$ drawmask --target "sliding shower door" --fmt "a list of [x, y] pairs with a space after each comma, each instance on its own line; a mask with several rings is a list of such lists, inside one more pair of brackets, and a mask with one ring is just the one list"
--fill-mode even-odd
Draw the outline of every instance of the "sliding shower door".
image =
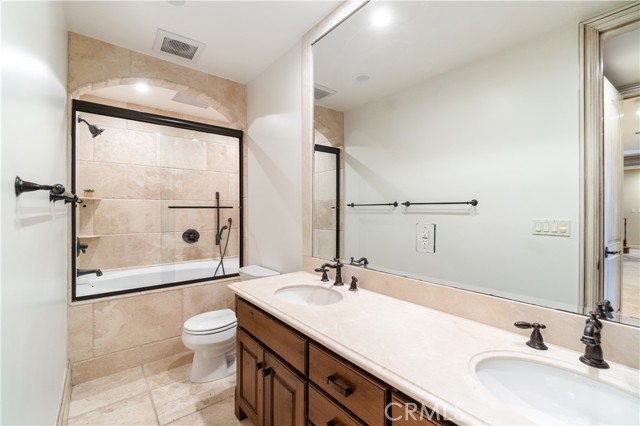
[[340, 222], [340, 149], [328, 146], [316, 144], [314, 150], [313, 197], [313, 256], [324, 259], [330, 259], [339, 258], [341, 253]]
[[237, 275], [242, 261], [242, 172], [241, 167], [242, 131], [81, 101], [73, 101], [72, 147], [73, 151], [72, 190], [83, 200], [72, 215], [74, 273], [73, 301], [210, 280]]

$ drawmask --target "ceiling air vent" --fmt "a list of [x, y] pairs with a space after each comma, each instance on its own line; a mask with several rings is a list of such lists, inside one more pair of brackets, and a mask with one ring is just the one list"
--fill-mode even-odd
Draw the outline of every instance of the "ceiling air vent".
[[314, 84], [314, 99], [317, 101], [331, 95], [336, 93], [336, 91], [334, 90], [318, 84]]
[[198, 60], [206, 45], [203, 43], [175, 34], [166, 31], [158, 28], [156, 39], [154, 45], [153, 50], [182, 58], [194, 62]]

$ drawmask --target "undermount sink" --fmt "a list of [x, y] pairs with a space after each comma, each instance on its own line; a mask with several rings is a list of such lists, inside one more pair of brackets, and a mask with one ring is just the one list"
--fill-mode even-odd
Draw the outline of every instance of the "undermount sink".
[[640, 413], [640, 401], [639, 397], [602, 382], [565, 369], [524, 359], [512, 358], [490, 358], [477, 364], [475, 371], [480, 382], [495, 396], [512, 409], [537, 424], [564, 424], [597, 425], [638, 424]]
[[298, 285], [294, 286], [284, 287], [275, 291], [274, 296], [282, 301], [289, 303], [301, 305], [326, 305], [336, 303], [342, 300], [342, 294], [329, 288], [317, 286], [305, 285]]

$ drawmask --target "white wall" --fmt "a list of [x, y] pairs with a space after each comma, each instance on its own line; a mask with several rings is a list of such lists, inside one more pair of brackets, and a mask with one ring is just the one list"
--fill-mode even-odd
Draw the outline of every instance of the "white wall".
[[[578, 301], [579, 224], [578, 61], [578, 32], [577, 25], [555, 32], [518, 48], [446, 74], [392, 96], [345, 113], [346, 183], [345, 202], [464, 201], [476, 198], [480, 203], [472, 215], [466, 206], [450, 208], [399, 207], [394, 209], [346, 209], [346, 258], [366, 256], [374, 267], [408, 272], [409, 276], [419, 275], [432, 281], [514, 298], [573, 310]], [[573, 226], [571, 238], [532, 235], [533, 218], [570, 219]], [[416, 226], [418, 222], [436, 224], [436, 254], [416, 252]]]
[[301, 139], [302, 134], [301, 119], [301, 47], [298, 43], [247, 86], [248, 117], [248, 264], [256, 264], [285, 273], [302, 269], [302, 192]]
[[2, 1], [2, 57], [1, 159], [2, 193], [1, 204], [2, 352], [1, 369], [2, 403], [1, 424], [55, 424], [67, 362], [66, 296], [67, 290], [67, 215], [71, 207], [49, 203], [47, 192], [27, 193], [15, 198], [13, 183], [16, 175], [41, 184], [66, 183], [66, 126], [67, 38], [65, 20], [60, 2], [6, 2]]

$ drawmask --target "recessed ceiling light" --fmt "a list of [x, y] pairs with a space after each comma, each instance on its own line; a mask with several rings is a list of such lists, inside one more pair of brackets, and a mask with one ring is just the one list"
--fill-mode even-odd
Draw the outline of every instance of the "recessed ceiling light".
[[193, 142], [197, 142], [200, 141], [196, 138], [193, 138], [192, 140]]
[[139, 82], [141, 83], [137, 83], [135, 87], [138, 92], [145, 93], [149, 92], [149, 86], [145, 83]]
[[373, 13], [373, 14], [371, 18], [371, 23], [376, 27], [381, 28], [386, 26], [390, 23], [391, 17], [389, 13], [385, 10], [378, 10]]
[[355, 77], [355, 81], [361, 83], [363, 83], [369, 81], [370, 77], [369, 75], [364, 74], [360, 74]]

